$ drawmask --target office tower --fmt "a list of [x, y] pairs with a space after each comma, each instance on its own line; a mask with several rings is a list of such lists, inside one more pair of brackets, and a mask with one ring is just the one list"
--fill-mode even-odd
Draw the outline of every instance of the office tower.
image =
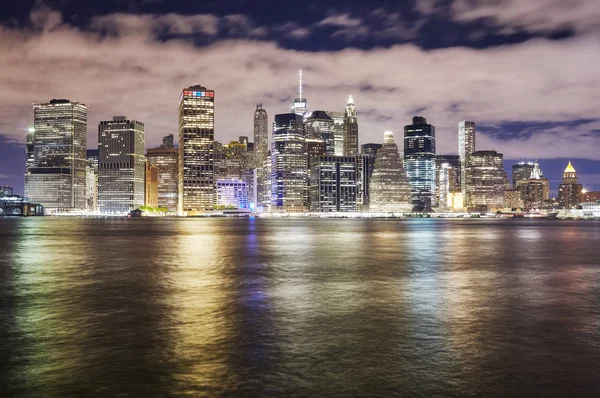
[[238, 141], [238, 142], [247, 146], [249, 144], [249, 140], [248, 136], [239, 136]]
[[448, 199], [451, 192], [461, 191], [462, 187], [460, 176], [461, 174], [461, 166], [460, 155], [436, 155], [436, 187], [435, 206], [444, 209], [448, 207]]
[[307, 158], [306, 143], [302, 115], [290, 113], [288, 114], [279, 114], [275, 116], [271, 149], [272, 168], [271, 173], [272, 210], [295, 212], [301, 212], [306, 210], [307, 199]]
[[12, 196], [13, 194], [13, 187], [8, 185], [3, 185], [5, 186], [0, 186], [0, 196]]
[[334, 125], [333, 127], [334, 135], [334, 150], [335, 156], [343, 156], [344, 146], [344, 112], [339, 112], [331, 111], [327, 113], [333, 121]]
[[466, 166], [468, 158], [476, 150], [475, 139], [475, 122], [471, 121], [461, 121], [458, 125], [458, 143], [459, 147], [458, 150], [460, 161], [460, 172], [461, 192], [463, 193], [463, 197], [466, 201], [466, 181], [465, 177], [466, 171]]
[[370, 183], [374, 167], [376, 156], [369, 154], [362, 154], [357, 157], [358, 171], [357, 184], [358, 188], [357, 207], [357, 211], [366, 211], [369, 209], [370, 197]]
[[361, 145], [361, 153], [364, 154], [369, 155], [376, 156], [377, 152], [382, 146], [382, 144], [372, 143], [369, 143]]
[[179, 212], [185, 214], [194, 214], [212, 210], [214, 205], [215, 191], [214, 168], [214, 117], [215, 95], [214, 91], [200, 85], [194, 85], [182, 90], [179, 107]]
[[270, 176], [267, 172], [266, 166], [268, 159], [269, 146], [268, 143], [268, 115], [262, 104], [258, 104], [254, 113], [254, 129], [255, 167], [257, 170], [257, 207], [264, 209], [269, 207], [271, 202], [270, 191], [270, 184], [266, 183], [270, 180]]
[[309, 113], [307, 105], [307, 100], [303, 97], [302, 74], [302, 68], [299, 71], [299, 88], [298, 97], [294, 101], [291, 108], [291, 113], [293, 113], [301, 116], [304, 118], [308, 117]]
[[522, 161], [513, 165], [512, 166], [512, 186], [516, 188], [518, 180], [524, 180], [529, 179], [532, 174], [535, 165], [534, 162]]
[[360, 198], [358, 181], [359, 175], [359, 164], [356, 157], [349, 157], [329, 155], [314, 157], [311, 161], [310, 180], [310, 210], [313, 212], [353, 212], [357, 211], [358, 199]]
[[503, 155], [494, 151], [475, 151], [467, 159], [466, 176], [466, 197], [467, 208], [476, 211], [488, 211], [505, 207], [504, 206], [505, 176], [503, 165]]
[[306, 117], [304, 124], [307, 138], [321, 140], [325, 143], [325, 154], [328, 155], [334, 156], [335, 152], [335, 134], [334, 127], [335, 125], [333, 119], [324, 111], [314, 111], [307, 119]]
[[[248, 204], [248, 208], [252, 210], [256, 210], [256, 205], [258, 198], [258, 187], [257, 182], [258, 170], [254, 168], [250, 169], [247, 169], [242, 172], [241, 179], [243, 181], [246, 183], [247, 198]], [[264, 209], [260, 210], [264, 212]]]
[[86, 152], [87, 161], [86, 168], [86, 202], [87, 210], [93, 212], [98, 212], [98, 183], [99, 161], [99, 149], [88, 149]]
[[370, 183], [370, 198], [369, 211], [374, 212], [411, 212], [413, 207], [411, 199], [411, 187], [401, 158], [399, 154], [397, 145], [394, 141], [394, 137], [391, 131], [384, 132], [384, 142], [382, 147], [378, 151], [375, 160], [374, 167]]
[[26, 137], [26, 173], [28, 173], [28, 170], [34, 167], [35, 161], [35, 155], [34, 132], [34, 128], [30, 128], [28, 133]]
[[558, 198], [559, 205], [564, 208], [569, 209], [575, 207], [580, 203], [583, 189], [582, 185], [578, 183], [576, 172], [570, 161], [563, 174], [563, 179], [561, 184], [559, 185]]
[[352, 95], [350, 93], [344, 114], [343, 128], [344, 156], [354, 156], [358, 155], [358, 129], [357, 112]]
[[216, 205], [218, 210], [235, 209], [249, 209], [250, 207], [247, 194], [248, 192], [246, 183], [247, 182], [239, 178], [233, 178], [229, 179], [218, 179], [216, 182]]
[[524, 207], [523, 201], [521, 197], [521, 192], [516, 189], [505, 189], [504, 198], [504, 208], [513, 209], [520, 209]]
[[435, 197], [435, 154], [436, 150], [435, 133], [435, 127], [427, 123], [425, 117], [414, 116], [412, 125], [406, 125], [404, 129], [404, 164], [411, 184], [413, 211], [426, 212], [431, 211], [433, 198]]
[[168, 135], [163, 137], [162, 139], [162, 143], [161, 148], [174, 148], [174, 135], [172, 134], [168, 134]]
[[156, 166], [158, 174], [158, 207], [167, 208], [169, 213], [177, 213], [178, 209], [179, 169], [179, 149], [171, 147], [161, 147], [147, 150], [147, 159], [152, 165]]
[[100, 121], [98, 128], [99, 163], [98, 182], [98, 201], [99, 211], [103, 213], [127, 213], [145, 204], [145, 171], [146, 167], [144, 123], [121, 116], [116, 116], [110, 121]]
[[50, 212], [57, 212], [79, 210], [86, 210], [86, 155], [87, 133], [87, 105], [63, 99], [54, 99], [47, 103], [34, 105], [34, 154], [33, 167], [29, 168], [25, 177], [25, 195], [33, 202], [41, 204]]
[[144, 206], [152, 208], [159, 208], [158, 199], [158, 169], [156, 165], [154, 165], [147, 161], [145, 164], [145, 185]]
[[246, 151], [247, 147], [246, 144], [241, 143], [238, 141], [231, 141], [227, 144], [223, 145], [223, 158], [221, 161], [220, 170], [225, 172], [218, 177], [220, 178], [241, 178], [242, 171], [252, 166], [247, 161]]
[[[536, 160], [533, 164], [533, 168], [529, 177], [527, 178], [517, 178], [515, 188], [519, 191], [523, 205], [527, 209], [540, 209], [544, 207], [545, 202], [549, 200], [549, 181], [543, 175], [539, 166], [539, 164]], [[513, 179], [514, 177], [514, 167], [513, 169]]]

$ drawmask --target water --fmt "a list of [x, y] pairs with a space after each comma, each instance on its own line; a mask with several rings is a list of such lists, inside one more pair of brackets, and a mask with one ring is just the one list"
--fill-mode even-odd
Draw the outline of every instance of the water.
[[589, 221], [474, 220], [454, 221], [432, 220], [356, 220], [164, 219], [107, 220], [54, 218], [0, 219], [0, 395], [41, 397], [96, 396], [116, 397], [207, 396], [279, 396], [283, 397], [390, 396], [600, 396], [600, 223]]

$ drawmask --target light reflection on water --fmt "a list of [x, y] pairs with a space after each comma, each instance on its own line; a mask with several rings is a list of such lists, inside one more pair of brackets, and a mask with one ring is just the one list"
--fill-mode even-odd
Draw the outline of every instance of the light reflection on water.
[[599, 304], [600, 223], [567, 221], [429, 220], [262, 220], [258, 219], [104, 220], [43, 218], [45, 219], [0, 219], [0, 380], [6, 380], [0, 391], [12, 396], [168, 396], [172, 395], [207, 396], [416, 396], [599, 395], [600, 385], [596, 376], [600, 368]]

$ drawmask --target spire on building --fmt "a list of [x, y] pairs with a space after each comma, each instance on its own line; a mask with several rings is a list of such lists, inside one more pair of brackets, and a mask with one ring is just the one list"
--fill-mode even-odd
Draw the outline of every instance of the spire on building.
[[568, 165], [565, 170], [564, 173], [576, 173], [576, 171], [572, 165], [570, 161], [569, 161]]
[[299, 99], [303, 99], [302, 84], [302, 69], [299, 69]]
[[534, 166], [531, 173], [530, 179], [534, 179], [538, 180], [542, 178], [542, 173], [538, 163], [537, 158], [535, 162], [534, 161]]
[[348, 100], [347, 105], [354, 105], [354, 101], [352, 95], [352, 86], [350, 83], [349, 87], [350, 91]]

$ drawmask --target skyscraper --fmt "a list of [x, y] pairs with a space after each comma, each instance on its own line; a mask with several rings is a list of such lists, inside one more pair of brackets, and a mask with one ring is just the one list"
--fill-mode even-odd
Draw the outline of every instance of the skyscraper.
[[121, 116], [116, 116], [110, 121], [100, 121], [98, 128], [98, 142], [99, 156], [98, 179], [98, 203], [99, 211], [103, 213], [125, 213], [144, 205], [145, 201], [145, 171], [146, 165], [144, 123]]
[[26, 137], [26, 171], [34, 167], [35, 161], [35, 148], [34, 137], [35, 139], [34, 132], [35, 132], [34, 128], [31, 128]]
[[411, 188], [402, 160], [399, 154], [397, 145], [394, 141], [394, 137], [391, 131], [384, 132], [384, 141], [383, 145], [377, 152], [370, 183], [370, 194], [369, 211], [376, 212], [408, 212], [412, 211]]
[[302, 72], [302, 68], [299, 71], [299, 89], [298, 96], [292, 104], [291, 109], [291, 113], [293, 113], [302, 116], [303, 118], [308, 117], [309, 113], [307, 104], [307, 100], [303, 97]]
[[[543, 207], [545, 203], [549, 198], [549, 181], [544, 177], [537, 161], [533, 162], [533, 168], [529, 177], [517, 179], [515, 187], [519, 192], [523, 204], [526, 209], [539, 209]], [[514, 167], [513, 165], [513, 179], [514, 177]]]
[[382, 148], [382, 144], [372, 143], [369, 143], [361, 145], [361, 153], [364, 154], [369, 155], [376, 156], [377, 151]]
[[333, 132], [334, 130], [334, 137], [335, 145], [334, 143], [335, 151], [335, 156], [343, 156], [344, 150], [344, 112], [330, 111], [326, 113], [330, 116], [334, 123]]
[[163, 137], [162, 139], [162, 143], [161, 148], [174, 148], [174, 138], [173, 134], [168, 134], [168, 135]]
[[170, 213], [177, 213], [178, 209], [179, 169], [179, 152], [178, 148], [161, 147], [147, 150], [147, 160], [156, 167], [158, 172], [158, 207], [166, 207]]
[[344, 156], [354, 156], [358, 155], [358, 129], [357, 112], [352, 95], [350, 93], [344, 114], [343, 129]]
[[263, 208], [269, 208], [271, 200], [270, 195], [270, 175], [267, 174], [267, 161], [269, 161], [268, 156], [269, 147], [268, 142], [268, 116], [267, 111], [263, 108], [262, 104], [258, 104], [254, 113], [254, 129], [255, 167], [257, 170], [257, 186], [258, 206]]
[[578, 183], [576, 171], [570, 161], [563, 174], [563, 178], [562, 182], [559, 186], [558, 199], [559, 205], [564, 208], [569, 209], [575, 207], [580, 203], [583, 189], [582, 185]]
[[303, 118], [300, 114], [289, 113], [275, 115], [271, 151], [272, 166], [271, 175], [272, 207], [276, 210], [295, 212], [301, 212], [306, 210], [307, 200], [307, 156]]
[[460, 155], [436, 155], [436, 185], [435, 206], [442, 208], [447, 207], [447, 201], [450, 193], [461, 191], [461, 166]]
[[86, 196], [87, 210], [94, 212], [98, 211], [98, 182], [99, 160], [99, 149], [87, 149], [86, 180]]
[[428, 124], [424, 117], [414, 116], [412, 125], [406, 125], [404, 129], [404, 163], [411, 185], [413, 209], [416, 211], [425, 212], [431, 211], [432, 201], [435, 195], [435, 155], [436, 151], [435, 126]]
[[460, 161], [460, 181], [461, 185], [460, 188], [464, 198], [466, 198], [466, 166], [468, 158], [476, 150], [475, 139], [475, 122], [471, 121], [461, 121], [458, 125], [458, 150]]
[[333, 156], [335, 153], [335, 141], [334, 122], [330, 116], [324, 111], [314, 111], [309, 117], [305, 119], [306, 138], [322, 140], [325, 145], [325, 154]]
[[158, 167], [154, 165], [147, 161], [145, 164], [145, 187], [144, 206], [153, 208], [157, 208], [159, 206], [158, 197], [158, 186], [159, 182]]
[[358, 181], [359, 177], [359, 164], [356, 157], [348, 157], [340, 156], [326, 155], [315, 157], [311, 160], [310, 181], [310, 210], [314, 212], [352, 212], [357, 211], [357, 200], [360, 198]]
[[189, 214], [199, 213], [212, 210], [214, 206], [215, 192], [214, 167], [214, 117], [215, 95], [214, 91], [200, 85], [194, 85], [182, 90], [179, 106], [179, 212]]
[[63, 99], [54, 99], [47, 103], [34, 105], [33, 167], [28, 168], [25, 178], [25, 196], [42, 205], [50, 212], [80, 210], [86, 210], [86, 155], [87, 133], [87, 105]]
[[467, 207], [474, 210], [481, 211], [488, 211], [492, 209], [504, 207], [505, 175], [503, 164], [503, 155], [494, 151], [475, 151], [467, 158], [466, 179]]
[[534, 162], [522, 161], [512, 165], [512, 184], [515, 189], [519, 180], [525, 180], [530, 178], [532, 174], [535, 165]]

